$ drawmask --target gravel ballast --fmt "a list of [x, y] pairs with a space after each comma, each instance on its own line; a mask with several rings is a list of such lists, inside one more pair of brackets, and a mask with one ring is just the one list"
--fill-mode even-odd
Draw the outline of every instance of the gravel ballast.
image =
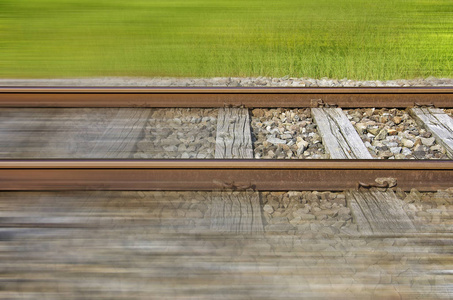
[[306, 238], [311, 238], [315, 237], [322, 238], [332, 237], [340, 233], [340, 229], [346, 226], [351, 226], [352, 218], [351, 211], [346, 205], [345, 195], [343, 193], [323, 192], [309, 192], [292, 191], [288, 192], [262, 192], [261, 196], [265, 221], [265, 231], [268, 233], [279, 233], [286, 232], [290, 234], [296, 234]]
[[[280, 234], [284, 232], [307, 238], [330, 238], [340, 234], [353, 235], [360, 235], [360, 230], [353, 220], [352, 210], [348, 207], [344, 192], [290, 191], [288, 192], [261, 192], [262, 210], [264, 217], [264, 224], [266, 233], [273, 234]], [[400, 201], [400, 205], [420, 232], [441, 233], [448, 233], [453, 231], [453, 188], [431, 192], [423, 192], [413, 189], [409, 192], [405, 192], [397, 188], [394, 193]]]
[[448, 159], [445, 148], [437, 143], [431, 132], [427, 131], [419, 126], [405, 110], [384, 108], [380, 109], [369, 108], [367, 109], [360, 109], [344, 110], [348, 118], [354, 126], [373, 157], [383, 159]]
[[142, 159], [153, 158], [171, 158], [192, 159], [196, 158], [201, 159], [214, 158], [217, 118], [218, 109], [176, 109], [157, 109], [153, 110], [145, 127], [142, 140], [137, 143], [137, 153], [134, 154], [134, 158]]
[[427, 78], [390, 80], [386, 81], [374, 80], [363, 81], [359, 80], [320, 78], [322, 79], [302, 78], [295, 78], [286, 76], [281, 78], [263, 77], [228, 77], [206, 78], [175, 78], [119, 77], [76, 78], [60, 79], [0, 79], [0, 86], [131, 86], [181, 86], [179, 87], [191, 86], [210, 87], [208, 86], [229, 87], [262, 87], [266, 86], [273, 87], [400, 87], [453, 86], [453, 78], [435, 78], [431, 77]]
[[251, 110], [251, 115], [252, 139], [254, 143], [254, 157], [266, 159], [315, 159], [328, 158], [323, 147], [321, 138], [318, 133], [314, 122], [310, 114], [310, 109], [285, 109], [279, 108], [277, 109], [255, 109]]
[[415, 189], [413, 189], [409, 192], [398, 191], [397, 195], [403, 202], [403, 208], [421, 232], [442, 232], [449, 233], [453, 232], [453, 187], [446, 190], [440, 190], [434, 193], [433, 192], [429, 193], [426, 192], [422, 193]]

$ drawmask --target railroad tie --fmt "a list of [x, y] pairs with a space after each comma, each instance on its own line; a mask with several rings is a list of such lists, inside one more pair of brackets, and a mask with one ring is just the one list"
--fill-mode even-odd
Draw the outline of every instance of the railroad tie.
[[253, 154], [249, 114], [248, 109], [244, 108], [220, 108], [217, 120], [216, 144], [215, 151], [215, 159], [230, 159], [234, 158], [239, 159], [253, 159]]
[[427, 130], [432, 132], [437, 142], [445, 148], [449, 157], [453, 159], [453, 119], [445, 113], [442, 109], [430, 108], [412, 108], [410, 111], [411, 115], [415, 118], [416, 122]]
[[392, 190], [388, 190], [384, 192], [379, 191], [375, 189], [369, 190], [361, 190], [359, 191], [351, 190], [346, 193], [346, 199], [353, 215], [354, 221], [358, 226], [360, 232], [364, 235], [400, 235], [406, 233], [412, 233], [416, 231], [416, 228], [403, 209], [400, 201]]
[[371, 159], [373, 158], [362, 141], [360, 137], [346, 116], [340, 108], [311, 108], [312, 114], [318, 127], [318, 130], [322, 138], [324, 146], [332, 159]]
[[[262, 233], [263, 231], [259, 193], [254, 191], [245, 191], [231, 192], [232, 189], [245, 189], [248, 187], [238, 187], [232, 183], [225, 183], [219, 185], [219, 188], [230, 190], [228, 191], [221, 191], [213, 193], [212, 199], [211, 216], [211, 229], [217, 232], [237, 234], [247, 234]], [[217, 126], [215, 156], [216, 159], [253, 159], [253, 154], [249, 114], [248, 109], [244, 108], [220, 108], [217, 120]]]
[[264, 227], [262, 221], [262, 216], [260, 202], [260, 196], [258, 192], [251, 191], [233, 192], [221, 192], [213, 192], [212, 198], [210, 219], [211, 223], [211, 230], [221, 233], [232, 234], [258, 234], [264, 232]]

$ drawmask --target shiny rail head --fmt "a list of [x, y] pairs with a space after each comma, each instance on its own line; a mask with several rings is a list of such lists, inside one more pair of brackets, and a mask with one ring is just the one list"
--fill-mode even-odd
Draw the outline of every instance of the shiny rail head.
[[292, 160], [270, 159], [264, 159], [260, 160], [256, 159], [76, 159], [34, 159], [12, 160], [0, 159], [0, 169], [267, 169], [271, 170], [284, 169], [299, 169], [352, 170], [356, 169], [367, 170], [404, 170], [453, 170], [453, 160], [391, 160], [357, 159], [352, 160], [342, 159], [320, 159], [312, 160], [296, 159]]

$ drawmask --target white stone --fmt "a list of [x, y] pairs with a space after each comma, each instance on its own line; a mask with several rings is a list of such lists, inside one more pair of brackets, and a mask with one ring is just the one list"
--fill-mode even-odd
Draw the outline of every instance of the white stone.
[[266, 204], [265, 206], [264, 204], [263, 210], [268, 213], [271, 214], [275, 211], [274, 210], [272, 206], [268, 204]]
[[398, 147], [398, 143], [394, 142], [387, 142], [387, 145], [389, 148], [394, 147]]
[[406, 139], [402, 139], [403, 146], [408, 148], [412, 148], [414, 146], [414, 142], [410, 140]]
[[296, 144], [299, 149], [303, 148], [304, 149], [308, 148], [309, 144], [307, 141], [303, 140], [300, 141], [296, 143], [298, 144]]
[[273, 137], [269, 137], [268, 139], [267, 137], [267, 141], [275, 145], [282, 144], [286, 144], [286, 141], [278, 138]]
[[430, 150], [435, 151], [442, 151], [442, 146], [438, 144], [430, 147]]
[[379, 140], [384, 140], [387, 136], [387, 129], [383, 128], [385, 129], [383, 129], [376, 135], [376, 139]]
[[367, 128], [367, 126], [363, 123], [359, 123], [355, 124], [355, 126], [358, 132], [362, 134], [365, 133], [365, 132]]
[[163, 149], [168, 152], [174, 152], [178, 150], [178, 147], [176, 145], [173, 145], [169, 146], [164, 146]]
[[422, 136], [421, 140], [423, 145], [428, 146], [429, 146], [429, 147], [433, 145], [435, 141], [435, 138], [434, 137], [428, 138], [423, 138]]
[[397, 154], [401, 152], [402, 148], [403, 147], [391, 147], [390, 150], [393, 154]]
[[404, 155], [411, 155], [412, 153], [413, 152], [409, 149], [405, 147], [403, 149], [402, 147], [402, 152], [400, 152]]
[[310, 210], [308, 207], [303, 207], [305, 208], [301, 208], [297, 210], [292, 213], [293, 215], [293, 217], [299, 217], [303, 215], [308, 214]]

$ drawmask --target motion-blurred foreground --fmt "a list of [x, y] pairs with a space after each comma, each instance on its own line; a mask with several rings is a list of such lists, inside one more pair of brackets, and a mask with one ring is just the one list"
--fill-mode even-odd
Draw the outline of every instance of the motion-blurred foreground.
[[353, 221], [343, 193], [315, 192], [261, 193], [243, 197], [247, 192], [217, 192], [100, 192], [0, 192], [0, 298], [5, 299], [136, 299], [164, 299], [168, 298], [195, 299], [293, 298], [368, 299], [450, 299], [453, 291], [452, 229], [453, 225], [453, 200], [452, 191], [421, 195], [415, 191], [399, 196], [405, 210], [417, 228], [417, 232], [403, 232], [396, 236], [361, 236], [359, 227]]

